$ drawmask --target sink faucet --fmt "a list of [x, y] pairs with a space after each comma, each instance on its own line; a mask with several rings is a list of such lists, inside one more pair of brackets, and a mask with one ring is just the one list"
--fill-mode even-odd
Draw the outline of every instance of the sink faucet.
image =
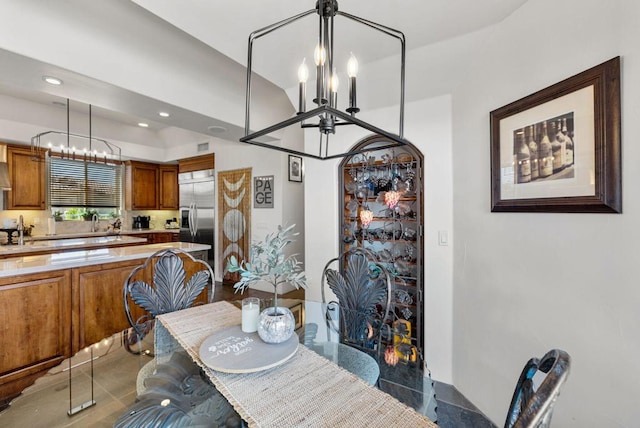
[[18, 245], [24, 245], [24, 224], [23, 215], [19, 215], [18, 225], [17, 226], [19, 234], [18, 243]]
[[98, 230], [99, 221], [98, 219], [98, 215], [94, 213], [92, 216], [91, 223], [91, 232], [97, 232]]

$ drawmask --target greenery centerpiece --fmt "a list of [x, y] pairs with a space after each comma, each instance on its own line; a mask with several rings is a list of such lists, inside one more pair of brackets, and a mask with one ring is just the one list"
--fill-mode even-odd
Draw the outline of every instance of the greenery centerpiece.
[[292, 239], [299, 234], [293, 231], [295, 224], [290, 226], [278, 226], [278, 232], [267, 234], [263, 241], [255, 241], [250, 245], [249, 261], [238, 262], [235, 256], [231, 256], [227, 264], [227, 270], [234, 273], [238, 271], [241, 275], [240, 279], [234, 286], [236, 291], [244, 292], [245, 289], [263, 281], [271, 284], [274, 288], [274, 295], [273, 306], [264, 310], [261, 315], [258, 330], [261, 338], [267, 342], [278, 343], [282, 341], [280, 337], [274, 338], [272, 332], [264, 331], [269, 329], [269, 324], [273, 329], [288, 330], [290, 328], [284, 328], [273, 320], [268, 320], [269, 316], [291, 318], [292, 323], [290, 331], [284, 340], [288, 339], [293, 332], [294, 321], [290, 309], [278, 306], [278, 285], [288, 283], [297, 289], [306, 287], [306, 277], [302, 267], [302, 263], [296, 258], [297, 254], [285, 255], [285, 248], [296, 240]]

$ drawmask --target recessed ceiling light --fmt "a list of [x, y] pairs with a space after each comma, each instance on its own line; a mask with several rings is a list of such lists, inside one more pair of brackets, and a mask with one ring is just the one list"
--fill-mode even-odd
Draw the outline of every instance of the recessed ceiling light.
[[60, 85], [64, 82], [62, 80], [55, 77], [49, 76], [43, 76], [42, 78], [45, 82], [50, 84], [53, 85]]
[[225, 127], [216, 125], [213, 125], [208, 127], [208, 131], [212, 133], [223, 133], [227, 131], [227, 130]]
[[143, 127], [145, 128], [149, 126], [147, 123], [141, 122], [137, 124], [139, 125], [137, 126]]
[[165, 118], [170, 116], [171, 115], [167, 112], [162, 111], [158, 113], [159, 116], [164, 117], [165, 117]]

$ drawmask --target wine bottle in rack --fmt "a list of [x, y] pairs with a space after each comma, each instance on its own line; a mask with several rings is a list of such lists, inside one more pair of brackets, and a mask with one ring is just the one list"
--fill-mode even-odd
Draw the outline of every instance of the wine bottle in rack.
[[574, 162], [574, 145], [572, 140], [568, 133], [567, 124], [567, 119], [563, 117], [562, 122], [562, 133], [564, 136], [566, 148], [566, 166], [571, 166]]
[[551, 143], [548, 137], [547, 130], [547, 124], [545, 120], [542, 124], [542, 137], [538, 147], [539, 173], [539, 177], [543, 178], [552, 175], [553, 171], [553, 160]]
[[519, 141], [518, 148], [516, 155], [517, 183], [526, 183], [531, 181], [530, 151], [524, 137], [524, 128], [515, 132], [516, 137]]
[[560, 142], [561, 146], [562, 169], [563, 169], [567, 166], [566, 161], [566, 142], [564, 136], [562, 132], [562, 122], [560, 118], [558, 118], [557, 123], [556, 137], [559, 142]]
[[[539, 178], [539, 171], [538, 150], [538, 146], [534, 138], [534, 126], [530, 126], [527, 140], [527, 144], [529, 148], [530, 154], [531, 181], [535, 180]], [[525, 131], [526, 134], [526, 128]]]
[[551, 121], [551, 135], [553, 136], [553, 140], [551, 143], [553, 160], [552, 163], [552, 171], [554, 174], [559, 172], [564, 169], [564, 165], [563, 160], [566, 155], [562, 151], [562, 144], [558, 139], [558, 135], [556, 131], [556, 125], [554, 121]]

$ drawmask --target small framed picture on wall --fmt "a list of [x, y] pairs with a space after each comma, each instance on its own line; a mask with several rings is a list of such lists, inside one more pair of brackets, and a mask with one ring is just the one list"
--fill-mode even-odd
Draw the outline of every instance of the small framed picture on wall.
[[303, 164], [302, 158], [294, 155], [289, 155], [289, 159], [288, 180], [294, 182], [303, 182]]

